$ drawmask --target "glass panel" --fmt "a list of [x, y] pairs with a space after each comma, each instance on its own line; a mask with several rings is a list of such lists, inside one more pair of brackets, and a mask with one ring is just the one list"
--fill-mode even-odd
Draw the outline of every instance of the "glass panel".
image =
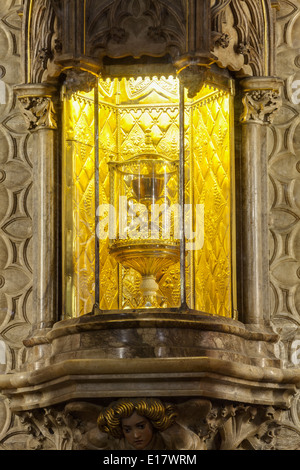
[[[100, 130], [99, 134], [100, 160], [106, 164], [100, 167], [100, 175], [107, 191], [101, 193], [100, 204], [109, 204], [109, 169], [108, 162], [128, 162], [139, 154], [149, 150], [169, 160], [177, 160], [179, 153], [179, 130], [178, 81], [171, 77], [156, 79], [145, 78], [99, 81], [99, 112]], [[136, 308], [142, 305], [143, 299], [140, 288], [141, 280], [141, 274], [127, 264], [118, 264], [115, 259], [109, 252], [108, 240], [101, 240], [101, 254], [100, 279], [102, 280], [100, 288], [100, 308]], [[179, 263], [170, 268], [166, 267], [159, 271], [157, 279], [159, 286], [158, 298], [160, 306], [171, 307], [179, 306]], [[169, 196], [174, 189], [174, 178], [170, 178], [168, 185]], [[107, 298], [110, 292], [116, 301], [113, 305], [113, 297]], [[108, 213], [103, 211], [103, 217], [107, 219]], [[110, 125], [108, 115], [113, 116], [112, 121]], [[114, 187], [112, 191], [116, 192], [118, 188]], [[177, 273], [174, 280], [174, 269]], [[127, 193], [122, 195], [128, 195], [129, 187]]]
[[191, 146], [189, 154], [190, 161], [188, 178], [191, 182], [189, 198], [193, 205], [194, 217], [194, 224], [193, 231], [196, 231], [196, 219], [199, 219], [197, 234], [192, 245], [193, 252], [190, 256], [192, 268], [189, 273], [193, 292], [190, 301], [192, 307], [198, 310], [227, 317], [232, 315], [232, 270], [231, 247], [231, 157], [230, 124], [230, 94], [226, 92], [205, 87], [201, 91], [189, 105], [190, 109], [190, 134]]
[[[179, 84], [175, 77], [99, 80], [99, 184], [100, 188], [99, 225], [96, 230], [100, 238], [100, 308], [106, 310], [136, 308], [142, 305], [143, 299], [140, 287], [141, 273], [127, 263], [119, 264], [111, 252], [111, 245], [107, 235], [110, 209], [113, 198], [117, 198], [121, 187], [127, 187], [127, 195], [134, 190], [135, 179], [132, 164], [139, 154], [148, 153], [161, 156], [165, 161], [174, 162], [179, 161]], [[231, 255], [232, 219], [231, 194], [232, 190], [230, 120], [231, 95], [227, 92], [206, 85], [193, 100], [185, 98], [185, 157], [186, 165], [185, 206], [187, 302], [190, 308], [228, 317], [232, 315], [232, 289], [233, 267]], [[94, 301], [95, 278], [94, 273], [95, 212], [94, 185], [94, 94], [79, 93], [64, 99], [64, 169], [63, 177], [64, 213], [63, 235], [65, 248], [63, 261], [65, 317], [76, 316], [91, 312]], [[158, 285], [157, 299], [160, 307], [178, 307], [180, 303], [180, 267], [178, 262], [170, 266], [166, 264], [157, 274], [156, 281]], [[178, 186], [176, 178], [168, 178], [163, 184], [163, 193], [168, 195], [170, 204], [176, 204]], [[132, 176], [112, 177], [110, 169], [113, 163]]]
[[63, 164], [64, 171], [63, 176], [63, 238], [65, 246], [63, 261], [65, 318], [81, 315], [91, 311], [94, 303], [95, 269], [94, 263], [95, 259], [95, 222], [94, 171], [94, 94], [75, 94], [64, 99], [64, 127]]

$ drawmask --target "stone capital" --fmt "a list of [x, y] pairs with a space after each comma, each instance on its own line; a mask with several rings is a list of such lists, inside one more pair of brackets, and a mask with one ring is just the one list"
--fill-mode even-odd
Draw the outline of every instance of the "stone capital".
[[56, 86], [44, 84], [39, 85], [37, 84], [29, 84], [25, 85], [21, 85], [14, 88], [17, 96], [21, 111], [27, 123], [28, 130], [35, 131], [42, 129], [47, 130], [57, 130], [57, 119], [56, 104], [59, 94]]
[[276, 78], [268, 77], [254, 77], [243, 80], [241, 84], [243, 92], [243, 96], [242, 100], [243, 104], [243, 111], [241, 117], [241, 123], [271, 124], [277, 111], [278, 111], [281, 105], [281, 91], [282, 81]]

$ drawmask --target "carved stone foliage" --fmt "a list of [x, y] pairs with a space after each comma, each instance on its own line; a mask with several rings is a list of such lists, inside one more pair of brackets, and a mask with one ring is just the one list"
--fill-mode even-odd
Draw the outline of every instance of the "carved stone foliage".
[[241, 118], [242, 122], [253, 122], [261, 124], [268, 123], [272, 123], [276, 112], [280, 108], [281, 100], [279, 91], [267, 90], [255, 90], [247, 92], [243, 98], [244, 112]]
[[77, 434], [81, 436], [82, 430], [79, 423], [68, 413], [63, 410], [52, 409], [41, 409], [22, 413], [18, 415], [14, 415], [11, 420], [11, 425], [5, 436], [0, 441], [0, 450], [72, 450]]
[[[173, 450], [273, 450], [287, 445], [287, 438], [294, 437], [288, 448], [297, 449], [300, 444], [300, 437], [296, 430], [288, 429], [280, 411], [267, 406], [257, 406], [242, 404], [212, 402], [205, 399], [194, 399], [175, 405], [165, 404], [175, 410], [176, 419], [169, 427], [165, 426], [162, 431], [157, 431], [151, 445], [152, 450], [166, 449]], [[0, 448], [8, 450], [14, 448], [16, 436], [18, 436], [18, 447], [34, 450], [114, 450], [129, 449], [124, 438], [110, 436], [98, 429], [97, 422], [98, 415], [106, 408], [100, 405], [86, 402], [73, 402], [62, 408], [41, 409], [18, 413], [14, 418], [12, 428], [0, 442]], [[152, 411], [152, 420], [156, 412]]]
[[57, 129], [57, 118], [53, 103], [50, 97], [21, 97], [19, 101], [21, 105], [24, 117], [26, 121], [29, 130], [35, 130], [40, 128], [49, 129]]

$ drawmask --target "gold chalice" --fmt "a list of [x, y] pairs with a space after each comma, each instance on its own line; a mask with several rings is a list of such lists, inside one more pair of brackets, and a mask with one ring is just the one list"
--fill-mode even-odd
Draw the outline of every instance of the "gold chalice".
[[[124, 238], [118, 238], [111, 241], [110, 252], [119, 263], [128, 268], [132, 268], [142, 276], [140, 287], [143, 298], [140, 307], [147, 308], [159, 307], [158, 296], [159, 287], [157, 281], [157, 277], [161, 271], [178, 262], [180, 258], [180, 246], [171, 230], [169, 238], [165, 239], [160, 233], [158, 237], [147, 236], [141, 233], [139, 237], [133, 237], [129, 227]], [[168, 184], [170, 178], [178, 178], [178, 162], [167, 160], [156, 154], [143, 154], [125, 162], [112, 163], [110, 169], [113, 173], [115, 185], [119, 190], [119, 194], [128, 196], [128, 206], [133, 203], [142, 204], [146, 209], [148, 224], [152, 216], [151, 208], [153, 204], [169, 201], [174, 198], [174, 194], [170, 195]]]

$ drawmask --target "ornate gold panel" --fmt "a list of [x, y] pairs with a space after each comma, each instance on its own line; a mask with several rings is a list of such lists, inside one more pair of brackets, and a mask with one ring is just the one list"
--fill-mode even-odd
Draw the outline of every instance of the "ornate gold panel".
[[[204, 208], [202, 231], [205, 235], [203, 245], [194, 250], [187, 250], [186, 263], [187, 302], [190, 307], [217, 315], [232, 316], [231, 201], [230, 93], [206, 86], [193, 100], [185, 98], [185, 152], [186, 170], [185, 203]], [[175, 77], [163, 78], [136, 78], [116, 80], [99, 80], [98, 112], [99, 130], [99, 204], [109, 204], [111, 187], [108, 162], [113, 161], [125, 162], [141, 152], [150, 144], [154, 151], [172, 160], [179, 160], [179, 82]], [[95, 283], [94, 268], [95, 264], [94, 247], [95, 216], [94, 191], [94, 106], [93, 93], [85, 94], [81, 93], [65, 99], [64, 135], [66, 144], [64, 162], [65, 173], [64, 202], [65, 212], [64, 219], [65, 249], [64, 264], [66, 316], [77, 316], [92, 311]], [[109, 253], [109, 241], [100, 239], [100, 308], [104, 310], [131, 308], [137, 308], [140, 302], [140, 275], [134, 270], [119, 265]], [[179, 263], [162, 271], [158, 277], [160, 305], [164, 307], [176, 307], [180, 305], [180, 270]], [[196, 230], [198, 213], [193, 208], [192, 219], [192, 231]], [[188, 245], [194, 240], [187, 240]]]
[[63, 215], [64, 219], [63, 228], [63, 235], [65, 246], [63, 261], [65, 317], [81, 315], [92, 310], [94, 299], [94, 290], [95, 278], [94, 274], [95, 260], [95, 215], [94, 180], [94, 104], [93, 95], [73, 95], [70, 99], [64, 98], [64, 136], [65, 140], [63, 148]]

